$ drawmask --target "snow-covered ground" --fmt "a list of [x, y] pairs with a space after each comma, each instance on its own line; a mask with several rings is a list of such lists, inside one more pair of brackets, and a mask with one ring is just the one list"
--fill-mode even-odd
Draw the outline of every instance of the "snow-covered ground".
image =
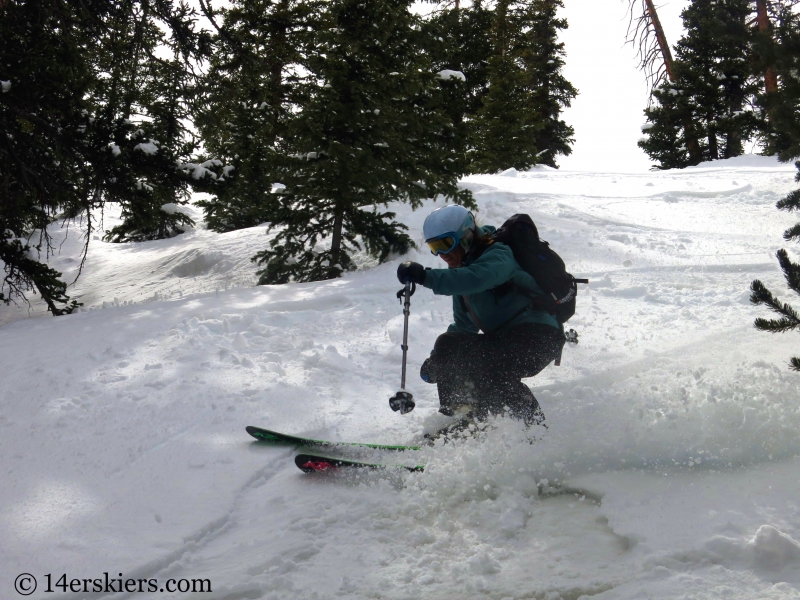
[[[767, 158], [743, 157], [679, 171], [640, 174], [543, 170], [466, 178], [480, 206], [479, 221], [496, 224], [515, 212], [529, 212], [575, 274], [592, 280], [579, 294], [577, 315], [568, 324], [580, 332], [580, 344], [566, 348], [562, 367], [551, 366], [529, 383], [546, 411], [549, 431], [528, 432], [503, 419], [479, 438], [389, 457], [351, 452], [355, 456], [426, 465], [426, 472], [304, 475], [293, 465], [294, 448], [257, 444], [243, 430], [249, 424], [322, 438], [397, 443], [414, 440], [437, 423], [435, 388], [416, 379], [419, 366], [450, 319], [450, 300], [421, 289], [412, 299], [409, 371], [417, 409], [404, 417], [389, 410], [387, 401], [399, 383], [402, 312], [395, 296], [397, 259], [379, 267], [361, 258], [362, 270], [331, 282], [253, 288], [255, 267], [248, 259], [267, 243], [263, 226], [218, 236], [202, 227], [169, 241], [116, 245], [93, 239], [83, 273], [73, 290], [90, 310], [65, 317], [20, 319], [26, 312], [0, 307], [0, 461], [0, 598], [15, 598], [14, 578], [28, 572], [40, 580], [34, 599], [101, 595], [46, 593], [46, 574], [69, 579], [140, 578], [210, 579], [213, 593], [134, 593], [124, 597], [231, 600], [335, 598], [640, 599], [779, 599], [800, 597], [800, 375], [787, 370], [788, 358], [797, 353], [796, 335], [773, 336], [755, 331], [751, 321], [765, 311], [750, 306], [748, 286], [757, 277], [791, 301], [774, 256], [793, 217], [775, 210], [774, 203], [794, 187], [792, 167]], [[80, 236], [73, 230], [52, 264], [73, 274]], [[417, 212], [397, 206], [400, 219], [418, 236], [432, 202]], [[435, 267], [436, 259], [421, 250], [407, 257]]]

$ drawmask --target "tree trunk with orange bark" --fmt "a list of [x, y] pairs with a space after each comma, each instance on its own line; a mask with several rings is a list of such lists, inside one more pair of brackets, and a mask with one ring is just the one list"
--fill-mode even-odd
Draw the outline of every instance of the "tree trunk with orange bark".
[[646, 7], [648, 16], [652, 24], [661, 53], [669, 81], [674, 81], [673, 62], [672, 54], [669, 46], [654, 4], [651, 0], [645, 0]]
[[[756, 0], [757, 14], [756, 20], [758, 31], [765, 34], [769, 33], [771, 29], [771, 25], [767, 10], [767, 0]], [[764, 75], [764, 89], [767, 94], [773, 93], [778, 90], [778, 79], [776, 71], [771, 66], [767, 66]]]

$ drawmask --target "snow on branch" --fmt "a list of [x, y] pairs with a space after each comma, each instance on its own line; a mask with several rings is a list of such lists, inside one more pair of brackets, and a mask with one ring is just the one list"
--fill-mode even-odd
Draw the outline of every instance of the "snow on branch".
[[[219, 159], [212, 159], [201, 163], [180, 163], [177, 168], [184, 173], [191, 173], [193, 179], [198, 180], [203, 179], [207, 176], [214, 180], [217, 180], [217, 174], [209, 167], [219, 167], [224, 165]], [[233, 170], [231, 166], [227, 172], [223, 170], [226, 174]]]
[[454, 70], [446, 69], [438, 72], [439, 79], [446, 80], [450, 80], [455, 79], [463, 81], [466, 81], [466, 78], [463, 72]]

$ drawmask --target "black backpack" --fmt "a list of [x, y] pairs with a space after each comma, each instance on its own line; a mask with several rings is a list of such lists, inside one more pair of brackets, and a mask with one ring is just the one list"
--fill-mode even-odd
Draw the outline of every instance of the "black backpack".
[[539, 238], [538, 230], [528, 214], [515, 214], [491, 235], [495, 241], [501, 242], [510, 247], [516, 260], [524, 271], [532, 276], [545, 293], [546, 297], [537, 296], [533, 300], [533, 305], [554, 315], [561, 324], [565, 323], [575, 314], [577, 283], [589, 284], [588, 279], [577, 279], [567, 272], [564, 262], [556, 252], [552, 250], [547, 242]]

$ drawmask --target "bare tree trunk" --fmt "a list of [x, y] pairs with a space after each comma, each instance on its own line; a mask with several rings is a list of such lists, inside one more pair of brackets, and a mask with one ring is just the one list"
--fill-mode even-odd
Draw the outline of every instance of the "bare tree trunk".
[[651, 85], [651, 93], [665, 76], [670, 81], [674, 81], [673, 58], [653, 0], [629, 0], [629, 21], [626, 42], [632, 44], [637, 50], [640, 61], [640, 68], [645, 74]]
[[694, 127], [694, 126], [690, 118], [686, 118], [682, 124], [684, 129], [687, 150], [692, 164], [698, 164], [703, 161], [702, 151], [700, 147]]
[[[735, 156], [739, 156], [743, 151], [742, 134], [738, 128], [734, 127], [726, 132], [725, 137], [726, 140], [723, 158], [731, 158]], [[735, 105], [731, 106], [730, 113], [734, 114], [742, 109], [742, 103], [736, 100]]]
[[287, 53], [285, 49], [288, 43], [289, 19], [287, 15], [289, 11], [289, 0], [281, 0], [276, 14], [279, 25], [274, 35], [273, 47], [279, 49], [276, 56], [272, 57], [272, 63], [269, 75], [269, 87], [272, 92], [271, 102], [272, 118], [272, 137], [278, 137], [282, 109], [285, 93], [283, 86], [284, 81], [283, 72], [285, 65]]
[[342, 233], [343, 225], [344, 207], [341, 201], [337, 201], [335, 209], [333, 231], [332, 236], [330, 260], [329, 267], [334, 268], [340, 266], [340, 262], [342, 246]]
[[497, 27], [495, 30], [496, 50], [499, 50], [498, 54], [505, 57], [509, 43], [509, 27], [508, 16], [509, 0], [500, 0], [497, 5], [495, 11], [495, 16]]
[[670, 48], [668, 44], [654, 4], [652, 0], [645, 0], [648, 15], [655, 31], [657, 41], [660, 49], [667, 74], [670, 81], [674, 81], [673, 60]]
[[[715, 160], [719, 158], [718, 146], [716, 133], [713, 129], [708, 131], [708, 147], [709, 157], [711, 160]], [[709, 123], [713, 119], [713, 115], [708, 115], [706, 119]]]
[[[770, 29], [770, 22], [767, 10], [767, 0], [756, 0], [757, 12], [757, 23], [759, 32], [767, 34]], [[778, 91], [778, 85], [777, 74], [773, 68], [767, 67], [764, 74], [765, 92], [768, 94]]]

